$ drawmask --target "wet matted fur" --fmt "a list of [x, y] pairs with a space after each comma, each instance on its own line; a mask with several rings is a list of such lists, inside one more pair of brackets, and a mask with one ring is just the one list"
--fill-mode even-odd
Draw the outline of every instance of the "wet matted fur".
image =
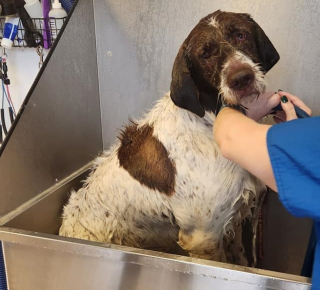
[[72, 193], [68, 202], [64, 208], [60, 235], [148, 249], [159, 249], [170, 252], [175, 251], [178, 245], [191, 256], [245, 265], [249, 265], [242, 244], [242, 223], [247, 217], [252, 217], [253, 232], [255, 232], [260, 198], [265, 187], [261, 182], [237, 165], [223, 158], [213, 138], [212, 130], [216, 111], [219, 107], [219, 94], [225, 102], [236, 104], [240, 98], [253, 98], [265, 90], [264, 74], [278, 61], [279, 56], [269, 39], [255, 21], [247, 14], [240, 14], [217, 11], [204, 18], [196, 25], [182, 45], [174, 62], [170, 92], [157, 102], [153, 109], [142, 118], [131, 123], [125, 128], [118, 141], [107, 151], [97, 159], [90, 175], [81, 189]]

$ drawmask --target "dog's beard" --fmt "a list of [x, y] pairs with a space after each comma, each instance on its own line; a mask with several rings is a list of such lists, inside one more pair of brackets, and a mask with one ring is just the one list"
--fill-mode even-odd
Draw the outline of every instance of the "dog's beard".
[[[221, 82], [219, 90], [220, 94], [222, 97], [224, 102], [229, 104], [236, 105], [240, 103], [240, 100], [247, 99], [251, 100], [256, 97], [261, 93], [265, 92], [266, 86], [264, 75], [261, 70], [259, 65], [254, 63], [250, 58], [240, 52], [236, 52], [223, 66], [221, 76]], [[227, 72], [232, 64], [243, 65], [248, 67], [252, 70], [254, 75], [254, 79], [253, 83], [246, 88], [242, 90], [234, 90], [229, 87], [227, 83]]]

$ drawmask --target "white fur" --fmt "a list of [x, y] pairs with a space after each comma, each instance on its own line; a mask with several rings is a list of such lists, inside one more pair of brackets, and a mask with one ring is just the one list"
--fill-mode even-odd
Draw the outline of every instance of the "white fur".
[[247, 217], [251, 215], [251, 208], [255, 208], [260, 193], [264, 187], [259, 181], [237, 165], [223, 158], [213, 138], [212, 127], [214, 116], [201, 118], [190, 112], [174, 105], [168, 93], [144, 117], [136, 123], [141, 127], [147, 124], [153, 127], [153, 135], [163, 144], [176, 168], [175, 192], [171, 197], [141, 184], [130, 175], [124, 168], [120, 167], [117, 152], [120, 145], [119, 141], [109, 150], [96, 160], [96, 164], [92, 173], [88, 178], [83, 188], [76, 192], [72, 192], [69, 202], [64, 208], [62, 225], [60, 229], [60, 235], [91, 240], [101, 242], [121, 244], [129, 246], [172, 251], [178, 244], [192, 256], [223, 261], [227, 261], [223, 248], [223, 237], [234, 230], [237, 225]]
[[212, 17], [209, 19], [209, 23], [208, 21], [209, 25], [210, 25], [216, 28], [219, 28], [219, 24], [217, 20], [216, 21], [216, 17]]
[[245, 65], [249, 66], [252, 70], [254, 74], [255, 78], [254, 82], [252, 86], [252, 94], [255, 96], [260, 93], [264, 92], [266, 87], [266, 83], [264, 77], [264, 75], [259, 67], [259, 65], [254, 63], [251, 59], [239, 51], [235, 51], [234, 55], [227, 60], [223, 67], [221, 74], [220, 94], [221, 94], [226, 102], [230, 104], [238, 104], [239, 102], [237, 92], [233, 90], [228, 86], [227, 81], [227, 77], [229, 70], [232, 70], [233, 65]]

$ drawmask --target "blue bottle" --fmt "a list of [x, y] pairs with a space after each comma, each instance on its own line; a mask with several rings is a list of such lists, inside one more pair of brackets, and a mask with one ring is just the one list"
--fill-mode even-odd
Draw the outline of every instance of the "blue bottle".
[[60, 0], [62, 6], [67, 13], [70, 11], [73, 5], [75, 0]]

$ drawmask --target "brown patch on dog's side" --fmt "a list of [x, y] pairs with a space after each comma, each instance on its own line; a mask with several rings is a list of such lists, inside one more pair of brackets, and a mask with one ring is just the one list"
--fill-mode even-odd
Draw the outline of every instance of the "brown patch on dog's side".
[[156, 189], [162, 193], [170, 196], [174, 192], [176, 169], [174, 164], [170, 159], [167, 151], [163, 144], [153, 136], [153, 128], [146, 125], [137, 130], [137, 124], [133, 124], [127, 127], [122, 133], [120, 137], [121, 145], [118, 151], [118, 157], [121, 166], [128, 171], [131, 176], [146, 186], [152, 189]]

